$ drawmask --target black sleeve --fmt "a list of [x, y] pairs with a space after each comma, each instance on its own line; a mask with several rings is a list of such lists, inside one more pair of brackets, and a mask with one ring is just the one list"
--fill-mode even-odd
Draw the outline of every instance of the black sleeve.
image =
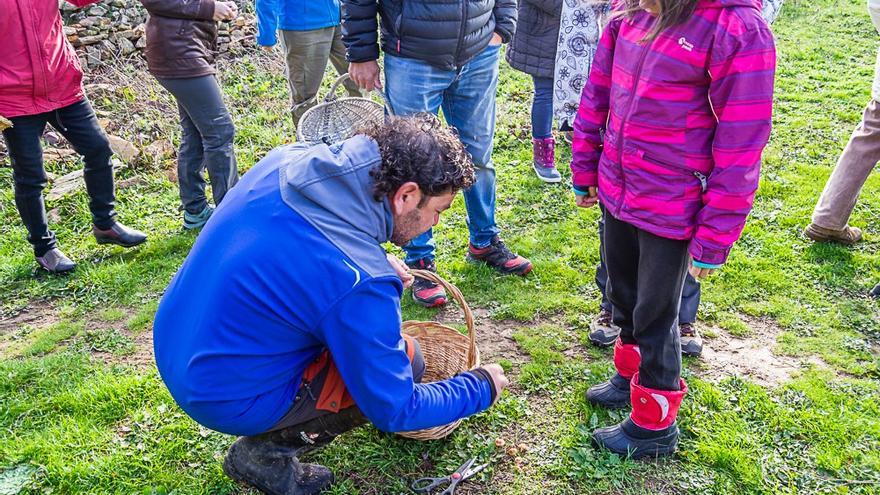
[[501, 36], [503, 43], [508, 43], [514, 34], [517, 20], [517, 5], [516, 0], [496, 0], [493, 10], [496, 26], [494, 31]]
[[521, 0], [530, 4], [544, 12], [550, 15], [559, 16], [561, 15], [562, 6], [563, 0]]
[[377, 14], [378, 9], [377, 0], [342, 0], [342, 25], [343, 41], [346, 46], [346, 56], [349, 62], [363, 62], [379, 59], [378, 29]]

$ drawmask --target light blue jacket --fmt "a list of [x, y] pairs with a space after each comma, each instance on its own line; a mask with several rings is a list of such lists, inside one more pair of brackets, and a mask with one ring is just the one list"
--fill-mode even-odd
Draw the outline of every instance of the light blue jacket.
[[262, 46], [274, 46], [277, 42], [277, 30], [294, 31], [307, 31], [340, 25], [340, 0], [256, 0], [257, 25], [258, 29], [257, 43]]

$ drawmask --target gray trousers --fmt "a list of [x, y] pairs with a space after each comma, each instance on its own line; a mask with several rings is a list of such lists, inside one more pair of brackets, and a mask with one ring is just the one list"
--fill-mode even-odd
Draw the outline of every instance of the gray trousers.
[[872, 99], [865, 109], [862, 121], [855, 130], [839, 159], [837, 164], [826, 184], [822, 194], [815, 207], [812, 220], [815, 225], [830, 230], [841, 230], [846, 226], [864, 184], [880, 159], [880, 103]]
[[233, 145], [235, 129], [230, 115], [223, 101], [222, 92], [214, 75], [181, 79], [157, 79], [160, 84], [177, 99], [182, 134], [178, 158], [178, 178], [182, 207], [191, 214], [198, 214], [207, 206], [206, 183], [203, 174], [206, 168], [210, 179], [215, 206], [219, 205], [228, 190], [238, 182], [238, 174]]
[[[291, 112], [295, 125], [307, 109], [317, 104], [317, 97], [325, 72], [328, 60], [331, 61], [337, 73], [341, 75], [348, 72], [348, 63], [345, 57], [345, 47], [342, 40], [341, 26], [304, 31], [281, 31], [281, 40], [286, 62], [286, 74], [290, 89], [291, 99]], [[350, 96], [361, 96], [361, 92], [353, 82], [347, 81], [345, 86]]]

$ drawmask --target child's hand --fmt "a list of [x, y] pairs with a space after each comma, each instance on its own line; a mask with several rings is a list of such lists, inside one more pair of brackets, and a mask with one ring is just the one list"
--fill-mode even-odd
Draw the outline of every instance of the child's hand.
[[578, 194], [575, 195], [576, 204], [578, 207], [587, 208], [594, 206], [598, 203], [598, 196], [596, 187], [588, 187], [588, 194], [584, 195]]
[[702, 268], [695, 265], [692, 259], [689, 268], [689, 272], [691, 276], [698, 280], [702, 280], [706, 278], [714, 273], [716, 269], [712, 268]]

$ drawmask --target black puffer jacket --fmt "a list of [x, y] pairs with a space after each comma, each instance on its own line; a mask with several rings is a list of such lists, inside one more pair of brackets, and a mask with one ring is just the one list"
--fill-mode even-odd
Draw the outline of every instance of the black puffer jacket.
[[563, 0], [519, 0], [519, 20], [516, 32], [506, 54], [507, 60], [513, 68], [534, 76], [548, 78], [553, 78], [559, 32], [561, 13]]
[[516, 0], [343, 0], [343, 16], [342, 29], [349, 62], [361, 62], [378, 59], [379, 53], [376, 16], [378, 11], [381, 17], [382, 48], [387, 53], [403, 57], [418, 59], [445, 70], [452, 70], [464, 65], [488, 46], [493, 32], [497, 32], [505, 43], [511, 39], [516, 25]]

